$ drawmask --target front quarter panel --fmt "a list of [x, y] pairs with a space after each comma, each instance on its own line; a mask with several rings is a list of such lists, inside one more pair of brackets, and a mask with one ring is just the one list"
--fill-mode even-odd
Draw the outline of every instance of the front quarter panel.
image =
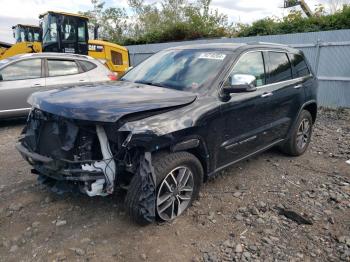
[[221, 101], [215, 96], [211, 97], [199, 98], [191, 104], [175, 110], [135, 121], [127, 122], [117, 131], [125, 131], [129, 133], [131, 137], [128, 147], [142, 147], [151, 152], [165, 148], [169, 148], [180, 142], [197, 138], [200, 143], [200, 154], [208, 160], [207, 169], [208, 172], [215, 169], [216, 163], [217, 150], [220, 136], [218, 135], [222, 130], [223, 124], [223, 120], [220, 116], [221, 113], [220, 108]]
[[175, 110], [157, 115], [156, 115], [139, 120], [125, 123], [118, 131], [129, 131], [135, 134], [142, 133], [152, 133], [160, 136], [183, 130], [188, 128], [195, 127], [201, 127], [207, 125], [213, 120], [212, 118], [219, 114], [220, 110], [220, 103], [218, 99], [214, 97], [209, 97], [204, 99], [200, 98], [191, 104]]

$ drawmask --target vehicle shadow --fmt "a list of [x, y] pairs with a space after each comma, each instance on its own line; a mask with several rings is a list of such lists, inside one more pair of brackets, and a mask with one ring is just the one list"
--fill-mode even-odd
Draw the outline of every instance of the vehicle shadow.
[[[126, 214], [126, 210], [124, 204], [126, 194], [126, 190], [118, 189], [113, 195], [105, 197], [95, 196], [97, 197], [89, 197], [82, 193], [74, 192], [69, 192], [59, 195], [53, 192], [44, 185], [41, 192], [45, 197], [49, 196], [55, 203], [66, 206], [78, 208], [80, 211], [84, 209], [83, 213], [89, 217], [89, 219], [96, 218], [102, 215], [104, 217], [113, 217], [117, 219], [116, 221], [122, 222], [125, 225], [132, 225], [138, 228], [138, 226], [132, 223]], [[272, 148], [263, 153], [231, 166], [226, 169], [222, 172], [218, 173], [218, 175], [211, 178], [208, 184], [219, 183], [218, 176], [233, 176], [238, 175], [235, 169], [239, 166], [244, 168], [250, 165], [254, 165], [260, 158], [266, 159], [277, 158], [285, 156], [279, 150], [278, 148]], [[76, 219], [83, 219], [78, 215]]]
[[23, 125], [26, 123], [26, 118], [24, 117], [20, 118], [10, 119], [0, 120], [0, 128], [9, 127], [13, 127]]

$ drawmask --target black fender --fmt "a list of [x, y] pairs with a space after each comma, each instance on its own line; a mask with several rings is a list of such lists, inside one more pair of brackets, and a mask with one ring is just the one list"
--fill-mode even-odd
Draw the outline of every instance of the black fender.
[[292, 133], [292, 132], [294, 129], [298, 119], [303, 109], [304, 110], [308, 105], [313, 104], [315, 104], [317, 108], [317, 101], [315, 100], [310, 100], [306, 102], [300, 107], [300, 108], [298, 112], [298, 113], [294, 119], [290, 129], [289, 130], [289, 131], [286, 138], [287, 140], [291, 137]]

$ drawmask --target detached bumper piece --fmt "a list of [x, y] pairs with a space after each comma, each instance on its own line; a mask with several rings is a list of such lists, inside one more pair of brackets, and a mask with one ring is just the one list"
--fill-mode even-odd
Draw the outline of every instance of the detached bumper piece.
[[26, 161], [33, 166], [33, 173], [59, 181], [71, 181], [79, 184], [81, 191], [91, 196], [113, 194], [116, 176], [116, 163], [105, 131], [103, 127], [95, 124], [87, 123], [78, 124], [70, 120], [46, 113], [36, 109], [32, 111], [28, 119], [27, 125], [22, 133], [22, 137], [16, 147]]

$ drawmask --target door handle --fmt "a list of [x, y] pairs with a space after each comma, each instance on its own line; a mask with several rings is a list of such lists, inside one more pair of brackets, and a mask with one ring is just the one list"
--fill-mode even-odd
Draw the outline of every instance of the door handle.
[[264, 93], [260, 96], [263, 98], [272, 96], [274, 94], [271, 92], [267, 92], [269, 93]]
[[299, 84], [293, 87], [296, 89], [298, 89], [302, 87], [304, 85], [301, 84]]
[[34, 86], [39, 87], [43, 85], [41, 84], [38, 83], [34, 84]]
[[80, 80], [78, 81], [80, 82], [85, 82], [87, 80], [82, 79]]

